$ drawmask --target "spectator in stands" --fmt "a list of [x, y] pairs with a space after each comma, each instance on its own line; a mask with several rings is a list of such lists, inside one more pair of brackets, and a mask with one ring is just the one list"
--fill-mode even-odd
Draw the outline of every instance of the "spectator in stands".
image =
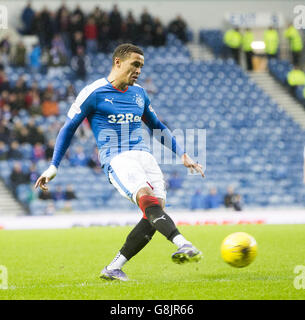
[[89, 17], [85, 25], [84, 30], [84, 34], [86, 42], [86, 52], [90, 54], [96, 54], [98, 49], [98, 40], [97, 42], [98, 36], [98, 32], [97, 25], [94, 18], [93, 17]]
[[5, 121], [11, 122], [13, 117], [13, 114], [12, 114], [10, 105], [6, 103], [6, 104], [3, 105], [0, 110], [0, 119], [7, 120]]
[[231, 186], [230, 185], [227, 189], [227, 192], [224, 198], [224, 204], [226, 208], [234, 208], [235, 211], [241, 211], [241, 199], [240, 195], [235, 193], [234, 190], [235, 189]]
[[86, 46], [86, 43], [84, 37], [83, 32], [79, 31], [77, 31], [72, 35], [71, 46], [71, 52], [72, 56], [78, 55], [77, 54], [78, 49], [80, 46], [83, 50]]
[[65, 192], [63, 191], [61, 186], [59, 185], [57, 185], [55, 190], [52, 194], [52, 199], [55, 201], [65, 200]]
[[[40, 131], [36, 125], [34, 118], [30, 119], [27, 125], [28, 133], [28, 139], [29, 143], [33, 145], [37, 142], [45, 143], [44, 142], [44, 136], [42, 132]], [[42, 134], [43, 136], [43, 137], [41, 136]]]
[[252, 71], [253, 69], [252, 59], [253, 57], [253, 50], [251, 45], [254, 40], [254, 35], [252, 31], [248, 28], [247, 28], [244, 33], [242, 37], [242, 49], [245, 54], [247, 70]]
[[7, 35], [3, 37], [0, 42], [0, 53], [2, 60], [2, 61], [4, 64], [8, 64], [9, 62], [9, 58], [11, 51], [11, 42], [8, 35]]
[[72, 185], [67, 185], [67, 187], [65, 193], [65, 200], [70, 200], [77, 199], [75, 192]]
[[73, 13], [74, 14], [79, 14], [81, 16], [81, 20], [83, 23], [84, 26], [85, 16], [85, 15], [83, 11], [80, 6], [80, 5], [77, 4], [75, 9]]
[[190, 208], [191, 210], [202, 209], [205, 207], [204, 204], [204, 199], [200, 189], [197, 189], [196, 191], [191, 198]]
[[71, 34], [70, 25], [70, 13], [66, 6], [63, 4], [57, 13], [56, 17], [57, 27], [58, 27], [58, 31], [63, 39], [64, 43], [67, 44], [68, 47], [70, 47], [70, 38]]
[[45, 152], [43, 144], [39, 143], [41, 142], [36, 142], [34, 146], [33, 145], [32, 156], [32, 160], [35, 162], [45, 159]]
[[70, 30], [72, 34], [79, 31], [83, 33], [85, 21], [85, 15], [80, 6], [78, 4], [70, 17]]
[[123, 41], [127, 43], [133, 43], [137, 42], [137, 40], [138, 26], [135, 18], [134, 17], [132, 12], [130, 11], [129, 10], [125, 23], [125, 29], [126, 27], [124, 34]]
[[68, 15], [69, 17], [69, 11], [64, 1], [62, 4], [57, 10], [55, 14], [56, 24], [58, 27], [58, 32], [60, 32], [61, 33], [66, 31], [67, 29], [68, 31], [68, 26], [66, 25], [67, 21], [65, 19]]
[[128, 40], [127, 39], [127, 24], [126, 20], [124, 20], [122, 21], [121, 34], [121, 41], [125, 43], [130, 42], [132, 41]]
[[26, 6], [23, 10], [21, 15], [21, 19], [23, 23], [23, 29], [20, 30], [21, 33], [25, 35], [29, 35], [33, 34], [33, 25], [35, 17], [35, 12], [32, 8], [31, 1], [29, 1]]
[[30, 181], [31, 185], [32, 183], [33, 185], [39, 176], [39, 174], [37, 170], [36, 165], [35, 163], [32, 163], [30, 167], [29, 173]]
[[95, 23], [99, 23], [98, 22], [101, 18], [102, 20], [103, 12], [99, 6], [95, 6], [95, 7], [90, 16], [95, 20]]
[[221, 199], [218, 193], [217, 188], [213, 187], [212, 189], [211, 187], [209, 194], [206, 196], [205, 201], [205, 207], [206, 209], [210, 209], [219, 208], [221, 205]]
[[39, 193], [38, 198], [42, 200], [51, 200], [53, 199], [52, 194], [49, 190], [44, 191], [40, 190]]
[[52, 40], [51, 45], [51, 49], [54, 49], [60, 56], [64, 62], [63, 64], [65, 64], [68, 56], [68, 54], [67, 50], [66, 45], [61, 35], [59, 34], [55, 34]]
[[26, 49], [22, 41], [19, 41], [15, 47], [15, 51], [12, 60], [12, 64], [17, 67], [25, 67], [26, 63]]
[[70, 161], [72, 166], [87, 166], [89, 158], [87, 157], [82, 146], [77, 146], [75, 153], [71, 156]]
[[59, 110], [58, 103], [57, 101], [53, 101], [45, 97], [42, 103], [42, 114], [46, 117], [56, 115], [54, 116], [59, 115]]
[[24, 125], [23, 123], [20, 119], [16, 119], [16, 121], [14, 123], [13, 127], [11, 127], [12, 131], [11, 129], [11, 137], [12, 139], [10, 140], [17, 140], [18, 142], [18, 137], [20, 134], [21, 129], [25, 126]]
[[7, 120], [5, 121], [11, 122], [11, 121], [13, 117], [13, 115], [12, 115], [10, 106], [7, 104], [5, 104], [1, 107], [0, 112], [0, 119]]
[[[9, 99], [9, 97], [8, 93], [11, 91], [11, 87], [9, 81], [5, 72], [3, 70], [0, 75], [0, 93], [4, 92], [5, 90], [7, 93], [7, 103]], [[3, 100], [3, 97], [2, 98]]]
[[305, 84], [305, 74], [303, 70], [301, 70], [299, 66], [294, 66], [292, 70], [288, 72], [287, 77], [287, 82], [289, 86], [291, 92], [294, 96], [295, 90], [295, 88], [298, 86], [304, 86]]
[[7, 148], [6, 144], [0, 139], [0, 161], [5, 160], [9, 159], [8, 158], [8, 155]]
[[35, 72], [39, 72], [41, 67], [41, 59], [42, 53], [41, 48], [39, 44], [35, 44], [34, 46], [33, 44], [32, 50], [29, 57], [29, 65], [31, 69], [31, 71], [35, 73]]
[[290, 50], [292, 55], [292, 63], [295, 65], [299, 65], [300, 61], [301, 54], [303, 49], [303, 43], [302, 38], [298, 30], [291, 24], [289, 24], [288, 28], [285, 30], [284, 35], [289, 41]]
[[183, 182], [183, 178], [179, 175], [177, 171], [173, 171], [171, 175], [168, 180], [168, 189], [171, 190], [176, 190], [181, 189]]
[[17, 133], [16, 138], [20, 145], [21, 144], [28, 143], [30, 141], [29, 136], [29, 132], [27, 128], [23, 126], [22, 127]]
[[76, 91], [73, 85], [74, 84], [70, 84], [67, 88], [65, 95], [65, 97], [64, 97], [66, 101], [72, 104], [74, 101], [76, 97], [77, 96]]
[[15, 196], [17, 195], [16, 193], [17, 187], [21, 184], [26, 184], [30, 183], [30, 178], [28, 173], [24, 173], [22, 170], [22, 167], [20, 163], [19, 162], [15, 162], [17, 163], [14, 163], [12, 172], [11, 173], [9, 179], [11, 188]]
[[19, 76], [12, 91], [18, 94], [19, 93], [25, 94], [27, 90], [27, 86], [23, 75], [22, 75], [20, 76]]
[[43, 96], [42, 109], [42, 114], [45, 116], [58, 115], [59, 113], [59, 109], [57, 99], [58, 101], [58, 94], [56, 90], [54, 88], [51, 82], [49, 82]]
[[55, 145], [55, 141], [54, 139], [50, 139], [52, 140], [48, 141], [45, 151], [45, 156], [47, 160], [47, 161], [51, 161]]
[[26, 92], [25, 99], [25, 106], [29, 113], [33, 115], [36, 114], [41, 114], [40, 101], [40, 96], [39, 91], [32, 88], [31, 87], [27, 93]]
[[45, 48], [42, 51], [40, 61], [40, 70], [39, 70], [41, 74], [46, 75], [48, 72], [48, 65], [50, 57], [49, 50]]
[[96, 173], [100, 173], [101, 171], [101, 166], [99, 158], [99, 152], [97, 148], [95, 148], [94, 151], [90, 157], [88, 161], [88, 166], [93, 169]]
[[278, 57], [277, 56], [279, 44], [279, 36], [277, 30], [271, 26], [264, 32], [264, 34], [265, 52], [268, 58], [269, 59]]
[[152, 45], [156, 47], [165, 46], [166, 42], [166, 34], [164, 29], [162, 25], [156, 24], [153, 32], [153, 36]]
[[20, 99], [21, 97], [14, 92], [11, 92], [9, 95], [9, 99], [8, 104], [10, 107], [11, 112], [14, 118], [19, 112], [24, 106], [22, 99]]
[[89, 66], [89, 59], [85, 54], [84, 50], [82, 47], [78, 47], [77, 50], [77, 55], [72, 58], [71, 63], [71, 67], [72, 69], [75, 73], [76, 77], [82, 80], [85, 80], [87, 75], [87, 69]]
[[11, 142], [10, 147], [8, 153], [8, 159], [10, 159], [19, 160], [23, 158], [23, 156], [20, 150], [19, 149], [19, 145], [18, 141], [15, 140]]
[[140, 21], [138, 29], [141, 35], [141, 36], [134, 40], [136, 40], [139, 44], [140, 42], [143, 46], [147, 46], [152, 45], [153, 37], [153, 19], [151, 15], [148, 12], [147, 8], [144, 8], [142, 13], [140, 17]]
[[153, 41], [153, 30], [151, 25], [147, 24], [144, 27], [143, 32], [141, 34], [140, 42], [144, 47], [149, 46], [151, 46]]
[[108, 53], [110, 50], [110, 28], [109, 17], [107, 13], [105, 12], [103, 12], [101, 21], [98, 22], [99, 29], [98, 36], [98, 45], [99, 51], [106, 53]]
[[44, 98], [49, 100], [56, 101], [58, 100], [58, 92], [54, 87], [51, 81], [49, 81], [43, 93]]
[[[0, 141], [1, 141], [6, 144], [10, 144], [9, 143], [11, 139], [11, 132], [9, 128], [8, 123], [4, 116], [1, 115], [0, 119]], [[1, 111], [0, 113], [1, 114]]]
[[229, 51], [231, 56], [235, 61], [238, 64], [240, 64], [240, 48], [242, 44], [242, 36], [240, 32], [238, 27], [233, 28], [235, 29], [230, 29], [225, 32], [223, 40]]
[[115, 41], [120, 39], [121, 33], [122, 19], [117, 5], [115, 4], [113, 7], [112, 11], [110, 13], [109, 18], [110, 34], [109, 32], [110, 39]]
[[173, 34], [184, 43], [188, 42], [187, 41], [187, 27], [186, 22], [182, 19], [181, 15], [177, 15], [177, 16], [174, 20], [170, 22], [168, 28], [168, 32]]
[[42, 143], [40, 144], [45, 145], [46, 141], [46, 140], [43, 127], [42, 126], [38, 126], [37, 129], [37, 134], [35, 139], [35, 143]]
[[67, 55], [64, 55], [57, 47], [53, 47], [53, 45], [50, 50], [48, 52], [48, 61], [47, 63], [48, 67], [57, 67], [64, 66], [67, 62]]
[[140, 31], [143, 32], [146, 25], [151, 25], [149, 26], [153, 27], [153, 19], [151, 15], [148, 11], [146, 7], [142, 9], [144, 10], [143, 11], [140, 17]]
[[1, 111], [1, 107], [2, 109], [4, 105], [8, 103], [9, 97], [9, 91], [7, 90], [1, 90], [2, 86], [2, 82], [1, 82], [4, 78], [2, 76], [0, 72], [0, 109]]
[[44, 6], [41, 12], [36, 12], [35, 16], [34, 25], [35, 34], [38, 36], [39, 40], [40, 47], [49, 49], [51, 46], [51, 41], [53, 37], [53, 28], [52, 17], [50, 12], [46, 5]]

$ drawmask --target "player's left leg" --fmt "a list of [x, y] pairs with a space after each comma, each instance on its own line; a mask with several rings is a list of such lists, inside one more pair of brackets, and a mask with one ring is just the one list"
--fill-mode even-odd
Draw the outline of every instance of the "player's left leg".
[[[127, 277], [121, 269], [125, 264], [129, 260], [147, 245], [157, 230], [151, 225], [147, 219], [142, 218], [138, 224], [134, 227], [127, 237], [124, 244], [115, 257], [101, 272], [101, 278], [109, 280], [119, 279], [120, 280], [126, 281]], [[135, 158], [134, 153], [129, 152], [120, 155], [111, 162], [111, 173], [108, 175], [111, 182], [121, 195], [133, 202], [135, 202], [135, 198], [132, 196], [138, 188], [144, 185], [148, 186], [146, 177], [144, 172], [135, 159], [137, 156]], [[164, 207], [164, 199], [158, 199], [161, 206]]]
[[[145, 247], [149, 243], [156, 231], [156, 230], [150, 223], [146, 218], [142, 218], [136, 226], [132, 230], [128, 235], [126, 239], [124, 244], [110, 264], [103, 270], [101, 277], [105, 279], [114, 279], [125, 280], [125, 277], [121, 270], [124, 265], [128, 261]], [[159, 204], [164, 209], [165, 203], [164, 199], [158, 198]]]

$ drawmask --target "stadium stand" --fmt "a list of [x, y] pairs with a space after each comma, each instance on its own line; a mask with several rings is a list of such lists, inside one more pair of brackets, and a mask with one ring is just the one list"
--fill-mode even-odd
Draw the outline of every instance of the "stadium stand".
[[[140, 84], [150, 77], [157, 90], [151, 97], [153, 105], [158, 115], [173, 129], [206, 128], [206, 177], [203, 181], [199, 176], [187, 174], [186, 168], [181, 165], [160, 165], [167, 177], [174, 171], [184, 178], [181, 189], [168, 191], [167, 205], [179, 209], [190, 208], [191, 197], [199, 187], [204, 195], [214, 186], [223, 196], [228, 186], [233, 184], [241, 196], [244, 206], [250, 207], [281, 206], [303, 206], [305, 198], [304, 190], [300, 176], [303, 162], [302, 155], [304, 140], [304, 131], [265, 93], [256, 84], [243, 70], [230, 59], [215, 59], [211, 61], [192, 61], [191, 55], [185, 44], [173, 34], [168, 34], [166, 45], [157, 47], [148, 46], [144, 48], [145, 56], [145, 66], [142, 71]], [[58, 186], [70, 185], [75, 189], [76, 198], [68, 201], [60, 200], [54, 202], [57, 210], [74, 210], [81, 211], [110, 209], [134, 209], [135, 205], [127, 202], [108, 182], [103, 172], [87, 166], [73, 166], [70, 161], [80, 146], [88, 156], [94, 154], [95, 140], [84, 122], [76, 134], [79, 139], [74, 139], [67, 155], [60, 166], [56, 180], [50, 184], [51, 192]], [[88, 54], [90, 62], [85, 80], [76, 79], [68, 66], [59, 66], [46, 72], [27, 72], [27, 68], [6, 65], [4, 70], [11, 87], [15, 87], [19, 77], [23, 76], [28, 87], [34, 82], [38, 83], [39, 90], [45, 91], [50, 82], [57, 93], [58, 114], [46, 117], [39, 115], [32, 115], [28, 110], [22, 109], [14, 117], [10, 124], [11, 129], [19, 122], [27, 125], [33, 118], [36, 126], [44, 132], [45, 144], [55, 138], [58, 130], [63, 123], [71, 103], [66, 94], [66, 88], [73, 86], [76, 94], [87, 84], [107, 75], [111, 67], [111, 53], [98, 52], [97, 54]], [[21, 146], [22, 159], [0, 159], [0, 173], [7, 186], [10, 186], [10, 175], [15, 162], [21, 162], [23, 172], [29, 172], [32, 162], [36, 163], [36, 171], [40, 173], [47, 168], [48, 162], [45, 157], [33, 159], [33, 145], [24, 142]], [[33, 190], [33, 181], [19, 184], [16, 190], [16, 198], [29, 209], [31, 215], [48, 214], [48, 205], [52, 200], [41, 200], [37, 191]], [[216, 31], [201, 32], [201, 40], [211, 47], [216, 56], [220, 55], [222, 48], [222, 34]], [[282, 72], [277, 71], [279, 66], [276, 61], [271, 61], [269, 70], [281, 78], [290, 65], [280, 64], [283, 68]]]

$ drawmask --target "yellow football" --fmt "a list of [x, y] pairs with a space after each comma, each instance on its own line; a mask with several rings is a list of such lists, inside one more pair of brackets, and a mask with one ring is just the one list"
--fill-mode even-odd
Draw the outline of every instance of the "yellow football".
[[255, 258], [257, 254], [257, 244], [255, 239], [250, 235], [244, 232], [237, 232], [229, 235], [224, 239], [221, 245], [221, 255], [224, 261], [230, 265], [234, 267], [240, 268], [245, 267], [252, 263]]

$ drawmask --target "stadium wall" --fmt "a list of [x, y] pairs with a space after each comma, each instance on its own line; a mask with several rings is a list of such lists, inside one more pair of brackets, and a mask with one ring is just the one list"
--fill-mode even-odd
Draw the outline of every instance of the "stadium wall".
[[[132, 10], [136, 18], [140, 15], [145, 6], [151, 14], [160, 18], [164, 24], [175, 18], [177, 14], [181, 14], [193, 31], [197, 31], [203, 28], [221, 28], [224, 23], [224, 15], [229, 12], [242, 13], [258, 13], [263, 12], [276, 13], [282, 15], [286, 23], [294, 18], [293, 8], [297, 5], [301, 5], [299, 1], [276, 0], [258, 0], [254, 1], [242, 0], [190, 0], [186, 1], [180, 0], [122, 0], [117, 1], [109, 0], [98, 1], [86, 0], [80, 1], [76, 0], [65, 1], [67, 8], [74, 8], [78, 3], [85, 13], [91, 10], [97, 5], [105, 10], [109, 11], [115, 2], [123, 14], [130, 10]], [[20, 26], [20, 15], [28, 0], [3, 0], [0, 4], [6, 6], [8, 13], [8, 25], [15, 28]], [[41, 9], [45, 6], [52, 10], [56, 10], [64, 2], [61, 0], [55, 0], [51, 1], [41, 0], [32, 0], [32, 5], [34, 9]]]
[[[110, 211], [101, 213], [91, 212], [84, 214], [79, 213], [69, 214], [62, 214], [51, 216], [22, 216], [16, 217], [6, 216], [0, 216], [0, 229], [8, 230], [29, 229], [62, 229], [76, 227], [116, 226], [120, 226], [133, 225], [137, 224], [141, 216], [141, 212], [126, 212]], [[236, 225], [259, 224], [305, 224], [305, 214], [304, 210], [287, 208], [265, 209], [247, 210], [241, 212], [237, 212], [222, 210], [210, 211], [200, 211], [192, 212], [188, 211], [170, 212], [169, 213], [177, 225]]]

